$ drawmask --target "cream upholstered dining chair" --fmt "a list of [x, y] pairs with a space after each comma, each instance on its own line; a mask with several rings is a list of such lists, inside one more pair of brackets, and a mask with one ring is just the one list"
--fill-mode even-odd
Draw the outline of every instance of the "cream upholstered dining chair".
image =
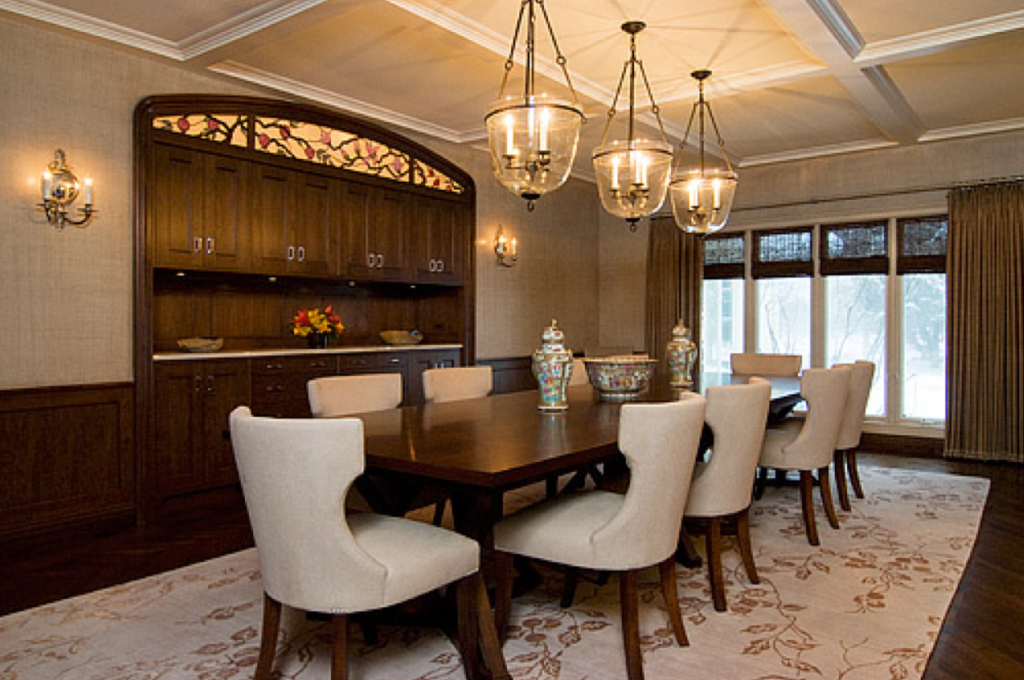
[[846, 482], [847, 473], [857, 498], [863, 498], [864, 494], [857, 467], [856, 450], [860, 443], [866, 410], [875, 371], [875, 363], [859, 360], [852, 364], [839, 364], [851, 368], [850, 385], [846, 409], [834, 452], [834, 465], [838, 495], [841, 508], [849, 512], [851, 507]]
[[800, 495], [806, 534], [810, 545], [820, 545], [814, 514], [813, 500], [814, 470], [818, 472], [817, 480], [823, 505], [830, 524], [834, 529], [839, 527], [831, 496], [829, 469], [845, 410], [851, 371], [846, 367], [840, 366], [832, 369], [815, 368], [804, 371], [801, 377], [801, 395], [808, 404], [806, 417], [802, 420], [792, 419], [783, 422], [780, 426], [766, 429], [759, 464], [765, 467], [783, 470], [798, 470], [800, 474]]
[[487, 396], [491, 392], [493, 385], [493, 374], [490, 366], [466, 366], [424, 370], [422, 377], [423, 390], [426, 403], [439, 403]]
[[727, 608], [721, 558], [721, 527], [723, 520], [734, 519], [740, 552], [750, 583], [759, 583], [749, 532], [748, 510], [751, 502], [753, 484], [764, 437], [771, 393], [770, 382], [753, 376], [747, 384], [706, 388], [706, 422], [714, 434], [709, 462], [697, 462], [684, 514], [686, 521], [699, 520], [704, 524], [708, 572], [715, 610], [724, 612]]
[[803, 359], [801, 355], [750, 353], [732, 353], [731, 358], [731, 368], [733, 373], [749, 375], [774, 376], [795, 376], [799, 375]]
[[343, 502], [352, 483], [364, 471], [363, 424], [359, 419], [278, 419], [253, 417], [248, 407], [238, 407], [230, 416], [231, 435], [246, 505], [255, 539], [264, 594], [264, 614], [256, 679], [270, 679], [279, 631], [282, 605], [332, 616], [333, 652], [331, 678], [337, 680], [347, 677], [346, 644], [348, 615], [385, 608], [411, 599], [451, 583], [457, 583], [459, 646], [468, 677], [477, 677], [481, 652], [493, 676], [508, 678], [479, 568], [480, 546], [471, 539], [422, 522], [373, 514], [346, 515]]
[[590, 384], [585, 362], [580, 358], [574, 358], [572, 364], [572, 373], [570, 379], [569, 386], [572, 387], [580, 385], [588, 385]]
[[402, 376], [398, 373], [380, 373], [323, 377], [310, 380], [307, 384], [307, 393], [313, 417], [334, 417], [397, 408], [402, 402]]
[[[400, 373], [377, 373], [322, 377], [311, 380], [307, 383], [307, 392], [312, 414], [318, 418], [338, 417], [397, 408], [403, 400], [402, 377]], [[408, 501], [407, 507], [413, 509], [435, 504], [433, 523], [439, 527], [443, 520], [447, 498], [439, 493], [429, 492], [414, 494]], [[353, 489], [348, 496], [348, 509], [360, 511], [371, 511], [371, 505], [358, 489]], [[381, 485], [388, 485], [387, 481], [379, 480], [373, 488], [361, 487], [368, 494], [375, 490], [379, 501], [389, 495], [408, 495], [407, 491], [391, 489], [389, 494], [380, 497]]]
[[621, 625], [626, 653], [626, 664], [629, 680], [641, 680], [643, 673], [639, 641], [637, 571], [657, 564], [660, 568], [661, 584], [674, 634], [680, 646], [688, 644], [680, 613], [675, 576], [674, 556], [704, 417], [705, 401], [701, 396], [687, 392], [680, 401], [654, 404], [625, 404], [621, 408], [618, 442], [632, 475], [626, 495], [598, 490], [587, 490], [550, 499], [505, 518], [494, 526], [496, 585], [495, 615], [500, 637], [506, 627], [510, 611], [512, 558], [513, 554], [579, 568], [620, 572]]

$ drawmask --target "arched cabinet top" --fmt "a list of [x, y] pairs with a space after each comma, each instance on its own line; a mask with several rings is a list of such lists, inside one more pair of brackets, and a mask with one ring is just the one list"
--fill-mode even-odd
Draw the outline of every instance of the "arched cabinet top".
[[157, 138], [186, 140], [188, 144], [219, 146], [257, 161], [276, 160], [335, 170], [353, 179], [371, 178], [468, 201], [473, 201], [475, 189], [471, 176], [451, 162], [412, 140], [368, 122], [314, 106], [278, 100], [247, 97], [194, 95], [155, 95], [142, 100], [136, 108], [135, 122], [137, 138], [141, 143]]

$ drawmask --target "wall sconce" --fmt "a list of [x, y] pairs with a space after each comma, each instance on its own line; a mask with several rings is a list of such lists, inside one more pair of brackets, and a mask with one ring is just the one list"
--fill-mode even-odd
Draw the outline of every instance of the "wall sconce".
[[518, 260], [517, 239], [513, 236], [510, 240], [503, 234], [503, 229], [500, 225], [495, 238], [494, 249], [499, 264], [503, 266], [510, 267], [514, 266]]
[[[84, 227], [96, 211], [93, 208], [93, 190], [92, 179], [86, 178], [81, 184], [66, 162], [64, 150], [56, 149], [54, 159], [48, 166], [48, 170], [42, 174], [40, 181], [42, 200], [39, 206], [44, 212], [49, 223], [61, 231], [67, 223], [76, 227]], [[80, 192], [84, 194], [84, 208], [78, 208], [82, 218], [76, 220], [69, 216], [68, 209], [78, 196]]]

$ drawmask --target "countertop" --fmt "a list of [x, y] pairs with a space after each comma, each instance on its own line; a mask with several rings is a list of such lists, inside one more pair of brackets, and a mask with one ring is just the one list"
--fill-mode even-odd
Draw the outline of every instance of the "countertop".
[[160, 352], [154, 354], [153, 360], [157, 362], [256, 358], [274, 356], [294, 356], [365, 353], [372, 352], [382, 353], [384, 352], [462, 349], [462, 344], [418, 344], [414, 345], [381, 345], [332, 347], [325, 349], [283, 349], [233, 350], [210, 352]]

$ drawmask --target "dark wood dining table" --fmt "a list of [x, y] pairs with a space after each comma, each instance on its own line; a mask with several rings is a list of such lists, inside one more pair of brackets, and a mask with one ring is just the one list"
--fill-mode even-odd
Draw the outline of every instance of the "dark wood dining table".
[[[532, 390], [451, 402], [407, 407], [358, 415], [364, 421], [366, 470], [360, 489], [377, 510], [401, 514], [410, 507], [408, 503], [426, 489], [451, 499], [455, 529], [488, 545], [493, 524], [501, 517], [504, 492], [621, 457], [617, 445], [620, 403], [599, 400], [595, 391], [588, 384], [568, 389], [568, 410], [553, 413], [537, 410], [538, 395]], [[787, 413], [799, 400], [799, 378], [772, 378], [772, 413]], [[729, 374], [703, 374], [694, 389], [747, 382], [747, 377]], [[642, 397], [642, 401], [666, 401], [678, 398], [679, 391], [657, 380]]]

